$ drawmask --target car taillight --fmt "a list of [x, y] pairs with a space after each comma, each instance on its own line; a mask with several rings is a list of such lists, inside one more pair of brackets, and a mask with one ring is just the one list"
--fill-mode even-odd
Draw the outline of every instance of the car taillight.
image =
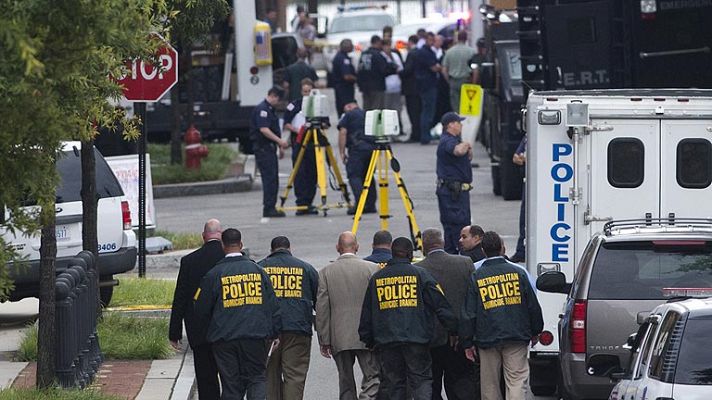
[[128, 201], [122, 201], [121, 204], [122, 213], [123, 229], [126, 230], [131, 230], [132, 228], [132, 223], [130, 210]]
[[571, 347], [572, 353], [586, 353], [586, 324], [587, 304], [587, 300], [576, 300], [573, 307], [569, 328]]
[[552, 333], [548, 331], [544, 331], [540, 334], [539, 338], [539, 342], [543, 345], [547, 346], [552, 344], [554, 339], [554, 337]]

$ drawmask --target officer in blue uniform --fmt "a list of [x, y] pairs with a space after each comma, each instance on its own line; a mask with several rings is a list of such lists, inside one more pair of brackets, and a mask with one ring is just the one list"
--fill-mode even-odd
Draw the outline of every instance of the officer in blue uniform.
[[445, 251], [452, 254], [457, 254], [460, 231], [462, 227], [470, 224], [471, 220], [469, 192], [472, 188], [472, 172], [470, 162], [472, 158], [472, 148], [470, 144], [462, 141], [461, 135], [463, 118], [454, 112], [445, 113], [441, 120], [443, 131], [437, 150], [437, 187], [436, 191], [441, 222], [444, 231]]
[[279, 185], [278, 176], [278, 160], [276, 152], [279, 146], [281, 156], [285, 148], [289, 145], [287, 141], [282, 139], [279, 124], [279, 120], [275, 112], [274, 107], [284, 95], [284, 89], [275, 86], [270, 89], [265, 100], [260, 103], [253, 109], [250, 120], [250, 135], [253, 145], [256, 162], [261, 172], [263, 193], [263, 217], [285, 217], [284, 212], [275, 210]]
[[[344, 113], [337, 126], [339, 133], [339, 149], [342, 160], [345, 164], [347, 176], [357, 205], [364, 186], [365, 179], [372, 179], [363, 213], [375, 213], [376, 192], [377, 188], [372, 177], [366, 177], [370, 161], [375, 145], [374, 137], [365, 136], [365, 111], [359, 107], [355, 100], [351, 99], [344, 107]], [[348, 210], [348, 215], [354, 215], [356, 211], [356, 205]]]
[[330, 86], [333, 86], [335, 93], [337, 115], [341, 115], [344, 111], [344, 107], [350, 100], [354, 98], [355, 94], [354, 86], [357, 79], [355, 68], [349, 55], [353, 50], [353, 45], [351, 39], [343, 39], [340, 44], [340, 49], [332, 61], [332, 71], [330, 75], [332, 79]]
[[[318, 214], [318, 210], [312, 205], [316, 192], [317, 177], [314, 147], [310, 142], [305, 150], [302, 161], [294, 181], [294, 189], [297, 206], [307, 206], [307, 210], [297, 210], [296, 215], [303, 215]], [[314, 83], [310, 78], [306, 78], [301, 81], [301, 97], [289, 103], [283, 117], [284, 119], [284, 130], [290, 132], [290, 140], [292, 147], [292, 162], [294, 167], [299, 151], [301, 150], [303, 141], [306, 136], [306, 128], [300, 129], [301, 127], [294, 124], [295, 119], [302, 109], [302, 100], [304, 96], [308, 96], [314, 87]]]

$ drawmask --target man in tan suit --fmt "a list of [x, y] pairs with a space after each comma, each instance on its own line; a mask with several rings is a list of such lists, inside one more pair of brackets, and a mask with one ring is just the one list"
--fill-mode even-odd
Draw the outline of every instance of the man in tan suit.
[[[358, 243], [354, 234], [350, 232], [344, 232], [340, 234], [336, 248], [340, 255], [338, 259], [319, 271], [319, 286], [316, 307], [316, 326], [321, 354], [327, 358], [334, 358], [339, 376], [339, 400], [376, 400], [379, 384], [378, 363], [374, 353], [366, 348], [365, 344], [360, 341], [358, 330], [364, 296], [371, 276], [378, 270], [377, 265], [357, 257]], [[353, 366], [356, 358], [363, 374], [360, 396], [358, 395], [353, 373]]]

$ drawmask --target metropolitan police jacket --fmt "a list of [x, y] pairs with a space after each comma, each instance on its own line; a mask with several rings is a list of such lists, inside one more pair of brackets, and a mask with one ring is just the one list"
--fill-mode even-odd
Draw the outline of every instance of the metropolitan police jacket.
[[522, 342], [527, 343], [543, 329], [542, 311], [525, 271], [509, 264], [502, 258], [493, 258], [485, 261], [481, 267], [473, 274], [462, 310], [460, 329], [460, 341], [465, 348], [475, 345], [480, 348], [491, 348], [501, 344]]
[[393, 258], [386, 266], [372, 276], [364, 298], [359, 329], [360, 339], [369, 347], [376, 347], [394, 343], [429, 344], [433, 338], [434, 332], [434, 321], [435, 315], [450, 333], [457, 332], [457, 320], [439, 286], [431, 275], [424, 269], [413, 265], [407, 259]]
[[204, 277], [194, 297], [196, 313], [208, 321], [207, 340], [212, 343], [223, 340], [276, 338], [281, 329], [281, 316], [278, 302], [268, 275], [254, 262], [242, 255], [236, 256], [228, 255], [216, 264]]
[[282, 327], [281, 332], [291, 332], [311, 336], [312, 332], [313, 316], [312, 312], [315, 308], [318, 285], [318, 273], [311, 265], [295, 257], [287, 250], [277, 250], [258, 263], [269, 276], [280, 307], [282, 319]]

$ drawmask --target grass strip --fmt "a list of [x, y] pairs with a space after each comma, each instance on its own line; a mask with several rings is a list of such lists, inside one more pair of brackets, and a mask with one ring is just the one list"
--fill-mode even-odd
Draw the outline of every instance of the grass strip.
[[[237, 152], [227, 144], [215, 143], [207, 143], [209, 151], [208, 157], [202, 159], [202, 164], [200, 170], [186, 169], [183, 164], [170, 165], [170, 145], [164, 144], [149, 144], [148, 149], [151, 159], [151, 174], [153, 185], [176, 183], [210, 181], [223, 179], [231, 164], [237, 155]], [[182, 145], [182, 153], [184, 154], [184, 145]]]
[[120, 400], [120, 397], [102, 394], [95, 390], [90, 389], [80, 390], [68, 390], [55, 388], [46, 390], [30, 389], [22, 389], [8, 388], [0, 391], [0, 400]]
[[173, 250], [195, 249], [202, 246], [203, 240], [200, 233], [193, 233], [173, 232], [162, 230], [156, 230], [151, 236], [160, 236], [172, 242]]
[[151, 279], [131, 278], [120, 278], [120, 284], [114, 290], [111, 303], [111, 307], [122, 307], [144, 305], [156, 305], [161, 306], [166, 305], [171, 306], [176, 283], [174, 280]]
[[[167, 340], [168, 318], [145, 318], [125, 315], [118, 313], [105, 312], [98, 326], [99, 339], [102, 351], [107, 359], [132, 360], [130, 359], [144, 360], [165, 359], [171, 356], [174, 352]], [[37, 328], [34, 324], [26, 332], [16, 356], [18, 361], [37, 361]]]

